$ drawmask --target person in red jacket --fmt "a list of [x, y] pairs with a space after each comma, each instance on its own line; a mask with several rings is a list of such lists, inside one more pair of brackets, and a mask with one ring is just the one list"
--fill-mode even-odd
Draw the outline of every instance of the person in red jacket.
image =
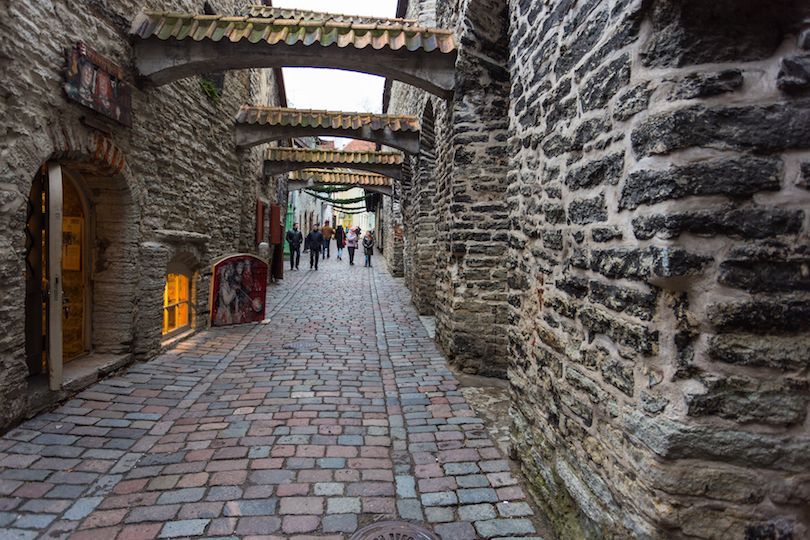
[[342, 256], [346, 243], [346, 234], [344, 230], [342, 225], [338, 225], [335, 231], [336, 251], [337, 256], [337, 260], [342, 260]]

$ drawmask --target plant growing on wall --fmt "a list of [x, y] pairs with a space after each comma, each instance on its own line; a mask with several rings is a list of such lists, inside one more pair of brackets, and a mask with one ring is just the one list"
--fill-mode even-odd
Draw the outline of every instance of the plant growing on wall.
[[221, 100], [222, 96], [222, 88], [214, 81], [206, 77], [202, 77], [200, 81], [200, 86], [203, 92], [214, 105], [218, 105]]

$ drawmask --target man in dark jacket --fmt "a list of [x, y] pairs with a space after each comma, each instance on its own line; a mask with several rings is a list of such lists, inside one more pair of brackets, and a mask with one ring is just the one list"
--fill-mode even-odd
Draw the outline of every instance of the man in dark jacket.
[[298, 269], [300, 261], [301, 249], [301, 245], [303, 241], [303, 236], [299, 229], [299, 224], [295, 223], [292, 230], [288, 231], [286, 234], [286, 241], [288, 242], [290, 250], [290, 270]]
[[306, 241], [310, 249], [310, 269], [318, 270], [318, 264], [321, 251], [323, 247], [323, 236], [316, 224], [307, 236]]

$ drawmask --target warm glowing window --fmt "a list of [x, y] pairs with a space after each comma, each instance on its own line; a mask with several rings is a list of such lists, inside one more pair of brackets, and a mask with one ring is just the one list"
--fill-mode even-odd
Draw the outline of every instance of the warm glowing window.
[[163, 321], [163, 333], [164, 335], [189, 326], [190, 324], [190, 293], [189, 280], [188, 276], [181, 274], [167, 274], [166, 283], [164, 294]]

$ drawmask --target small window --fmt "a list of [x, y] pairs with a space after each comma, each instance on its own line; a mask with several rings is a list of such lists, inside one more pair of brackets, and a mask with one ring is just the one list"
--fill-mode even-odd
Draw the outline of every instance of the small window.
[[170, 274], [167, 275], [164, 296], [163, 319], [163, 335], [170, 334], [190, 327], [190, 282], [189, 277], [183, 274]]

